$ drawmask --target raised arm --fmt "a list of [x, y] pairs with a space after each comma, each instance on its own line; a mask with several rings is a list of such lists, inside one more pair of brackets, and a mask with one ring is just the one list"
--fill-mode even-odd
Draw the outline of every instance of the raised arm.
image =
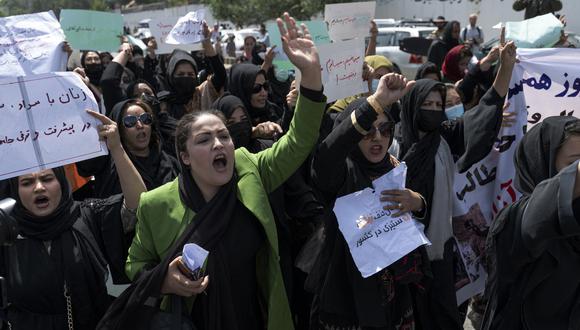
[[263, 183], [267, 191], [272, 191], [285, 181], [303, 162], [307, 157], [316, 143], [325, 105], [318, 52], [310, 37], [310, 33], [306, 26], [302, 26], [304, 37], [299, 37], [295, 20], [284, 13], [285, 27], [282, 20], [278, 18], [278, 25], [281, 33], [283, 49], [292, 63], [300, 70], [302, 76], [300, 90], [295, 113], [288, 132], [271, 148], [256, 154], [254, 159], [260, 171]]
[[513, 6], [512, 6], [515, 11], [520, 11], [526, 9], [529, 3], [529, 0], [516, 0], [515, 2], [514, 0]]
[[212, 43], [210, 38], [211, 34], [208, 27], [206, 21], [203, 24], [203, 33], [205, 38], [202, 42], [204, 53], [213, 72], [213, 77], [212, 75], [211, 81], [215, 89], [218, 93], [224, 88], [227, 77], [227, 74], [224, 65], [222, 61], [218, 55]]
[[121, 80], [124, 69], [128, 62], [132, 57], [132, 46], [127, 43], [123, 43], [120, 48], [120, 51], [113, 59], [104, 71], [101, 80], [101, 87], [107, 115], [111, 112], [115, 104], [121, 101], [126, 97], [121, 86]]
[[92, 116], [101, 121], [102, 125], [97, 126], [99, 137], [105, 140], [109, 149], [112, 158], [115, 164], [119, 178], [121, 187], [127, 208], [134, 210], [138, 208], [140, 195], [147, 190], [145, 185], [138, 171], [133, 164], [123, 148], [120, 139], [118, 128], [116, 123], [104, 115], [93, 111], [86, 111]]
[[371, 19], [371, 25], [369, 42], [366, 51], [365, 56], [375, 55], [376, 54], [376, 50], [377, 42], [376, 42], [378, 34], [378, 29], [376, 24], [373, 19], [372, 21]]

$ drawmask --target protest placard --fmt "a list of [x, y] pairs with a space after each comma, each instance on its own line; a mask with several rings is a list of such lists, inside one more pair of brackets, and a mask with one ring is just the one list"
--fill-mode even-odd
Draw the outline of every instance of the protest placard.
[[180, 18], [178, 20], [174, 27], [170, 31], [165, 41], [166, 43], [175, 45], [188, 44], [192, 44], [200, 42], [204, 39], [202, 26], [205, 14], [204, 10], [192, 11]]
[[98, 105], [92, 93], [76, 73], [62, 72], [14, 78], [0, 79], [0, 150], [0, 180], [36, 171], [59, 166], [107, 154], [106, 144], [100, 141], [96, 128], [101, 123], [85, 112], [86, 109], [98, 111]]
[[63, 9], [60, 13], [60, 23], [68, 41], [73, 48], [81, 50], [88, 50], [117, 52], [120, 44], [120, 38], [123, 34], [123, 17], [119, 14], [87, 10], [69, 9]]
[[[294, 67], [288, 59], [282, 48], [281, 36], [278, 27], [276, 23], [269, 23], [267, 26], [267, 30], [270, 37], [270, 42], [272, 46], [276, 46], [274, 51], [276, 55], [275, 55], [273, 63], [277, 70], [287, 70], [294, 69]], [[317, 45], [323, 45], [331, 42], [326, 26], [326, 23], [322, 21], [298, 21], [297, 25], [305, 24], [309, 31], [313, 42]]]
[[503, 127], [497, 136], [496, 143], [488, 156], [474, 165], [465, 173], [455, 175], [454, 188], [455, 193], [453, 225], [455, 240], [462, 261], [456, 275], [456, 284], [457, 302], [461, 304], [474, 295], [484, 291], [487, 274], [483, 266], [485, 259], [485, 242], [489, 226], [500, 210], [518, 200], [521, 195], [514, 187], [515, 170], [513, 159], [516, 147], [523, 137], [526, 125], [528, 130], [546, 118], [552, 116], [579, 116], [577, 109], [580, 104], [580, 68], [576, 65], [580, 51], [573, 49], [517, 49], [519, 61], [514, 68], [507, 97], [509, 105], [508, 112], [516, 115], [516, 123], [510, 127]]
[[515, 22], [507, 22], [505, 26], [506, 30], [506, 39], [514, 41], [517, 47], [524, 48], [545, 48], [554, 46], [559, 40], [561, 36], [561, 32], [564, 27], [560, 20], [550, 13], [545, 15], [535, 17], [527, 20]]
[[392, 189], [404, 189], [407, 167], [404, 162], [388, 173], [373, 181], [373, 189], [369, 188], [341, 197], [337, 199], [333, 210], [337, 218], [340, 230], [345, 238], [354, 261], [361, 274], [365, 278], [369, 277], [392, 264], [421, 245], [430, 244], [423, 231], [424, 226], [411, 217], [410, 213], [406, 213], [399, 217], [393, 217], [391, 212], [383, 209], [384, 203], [380, 201], [381, 191]]
[[152, 19], [149, 23], [149, 27], [151, 34], [155, 39], [157, 43], [157, 47], [156, 54], [167, 54], [171, 53], [175, 49], [181, 49], [187, 51], [201, 50], [202, 48], [200, 43], [184, 45], [175, 45], [167, 43], [166, 40], [169, 34], [179, 19], [179, 17], [171, 16], [167, 17]]
[[0, 18], [0, 78], [4, 78], [59, 71], [66, 70], [67, 55], [62, 49], [65, 36], [56, 17], [50, 11], [38, 13]]
[[325, 5], [324, 19], [328, 26], [329, 37], [334, 41], [346, 40], [354, 38], [363, 38], [369, 35], [370, 27], [370, 21], [374, 19], [376, 4], [375, 0], [366, 2], [358, 2], [335, 4], [329, 4]]

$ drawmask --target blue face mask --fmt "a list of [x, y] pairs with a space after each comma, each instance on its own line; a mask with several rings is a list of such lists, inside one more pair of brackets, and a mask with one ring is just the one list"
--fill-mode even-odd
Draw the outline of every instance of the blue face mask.
[[284, 82], [288, 80], [289, 76], [289, 74], [288, 70], [280, 70], [276, 69], [275, 72], [275, 76], [276, 80], [280, 82]]
[[380, 81], [379, 79], [373, 79], [371, 83], [371, 91], [369, 92], [373, 93], [377, 91]]
[[456, 119], [462, 117], [464, 113], [464, 108], [462, 103], [458, 104], [445, 110], [446, 117], [450, 120]]

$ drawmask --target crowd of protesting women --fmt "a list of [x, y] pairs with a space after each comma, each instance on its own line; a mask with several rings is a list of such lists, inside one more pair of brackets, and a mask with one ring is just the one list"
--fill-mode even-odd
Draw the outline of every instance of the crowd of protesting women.
[[[248, 36], [244, 53], [228, 71], [210, 38], [211, 32], [204, 23], [203, 50], [194, 54], [176, 49], [168, 56], [155, 54], [155, 39], [148, 39], [146, 53], [123, 42], [117, 55], [84, 50], [77, 73], [102, 105], [102, 113], [89, 113], [103, 123], [97, 130], [110, 151], [109, 155], [78, 162], [73, 169], [60, 167], [19, 176], [1, 183], [0, 200], [9, 197], [17, 201], [10, 215], [17, 220], [19, 236], [12, 245], [1, 247], [0, 275], [4, 277], [8, 303], [0, 315], [9, 329], [463, 329], [468, 303], [457, 305], [454, 276], [456, 264], [451, 223], [454, 173], [468, 168], [488, 155], [504, 120], [504, 104], [516, 58], [514, 42], [501, 43], [468, 69], [467, 64], [474, 54], [459, 41], [459, 22], [449, 22], [430, 51], [430, 59], [411, 81], [401, 75], [387, 58], [374, 54], [371, 41], [363, 71], [371, 92], [326, 104], [318, 53], [307, 28], [286, 14], [278, 22], [284, 53], [301, 74], [300, 84], [276, 72], [271, 51], [263, 58], [264, 45]], [[490, 279], [486, 294], [485, 329], [580, 329], [578, 213], [580, 190], [580, 121], [573, 117], [548, 118], [525, 135], [515, 155], [516, 187], [525, 197], [501, 211], [489, 232]], [[373, 181], [405, 162], [408, 167], [405, 189], [381, 191], [385, 210], [411, 214], [421, 225], [431, 245], [419, 247], [370, 277], [360, 274], [332, 209], [337, 198], [371, 187]], [[194, 279], [184, 268], [183, 245], [195, 243], [210, 252], [202, 276]], [[130, 284], [117, 298], [108, 294], [106, 282], [110, 276], [115, 284]], [[70, 176], [93, 178], [72, 192]]]

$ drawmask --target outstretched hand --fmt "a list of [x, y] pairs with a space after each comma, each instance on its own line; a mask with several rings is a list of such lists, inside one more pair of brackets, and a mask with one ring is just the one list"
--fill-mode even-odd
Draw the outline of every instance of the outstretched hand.
[[311, 39], [311, 35], [307, 27], [303, 24], [301, 25], [302, 33], [301, 37], [295, 19], [290, 17], [288, 13], [284, 13], [283, 20], [279, 17], [277, 20], [278, 27], [280, 31], [282, 42], [282, 47], [290, 62], [300, 70], [302, 75], [302, 85], [307, 88], [315, 90], [322, 90], [319, 54], [314, 43]]
[[97, 126], [98, 135], [101, 140], [105, 140], [109, 149], [113, 151], [121, 147], [120, 135], [118, 130], [117, 123], [112, 120], [106, 116], [97, 112], [91, 110], [87, 110], [87, 113], [93, 117], [99, 120], [102, 124]]

